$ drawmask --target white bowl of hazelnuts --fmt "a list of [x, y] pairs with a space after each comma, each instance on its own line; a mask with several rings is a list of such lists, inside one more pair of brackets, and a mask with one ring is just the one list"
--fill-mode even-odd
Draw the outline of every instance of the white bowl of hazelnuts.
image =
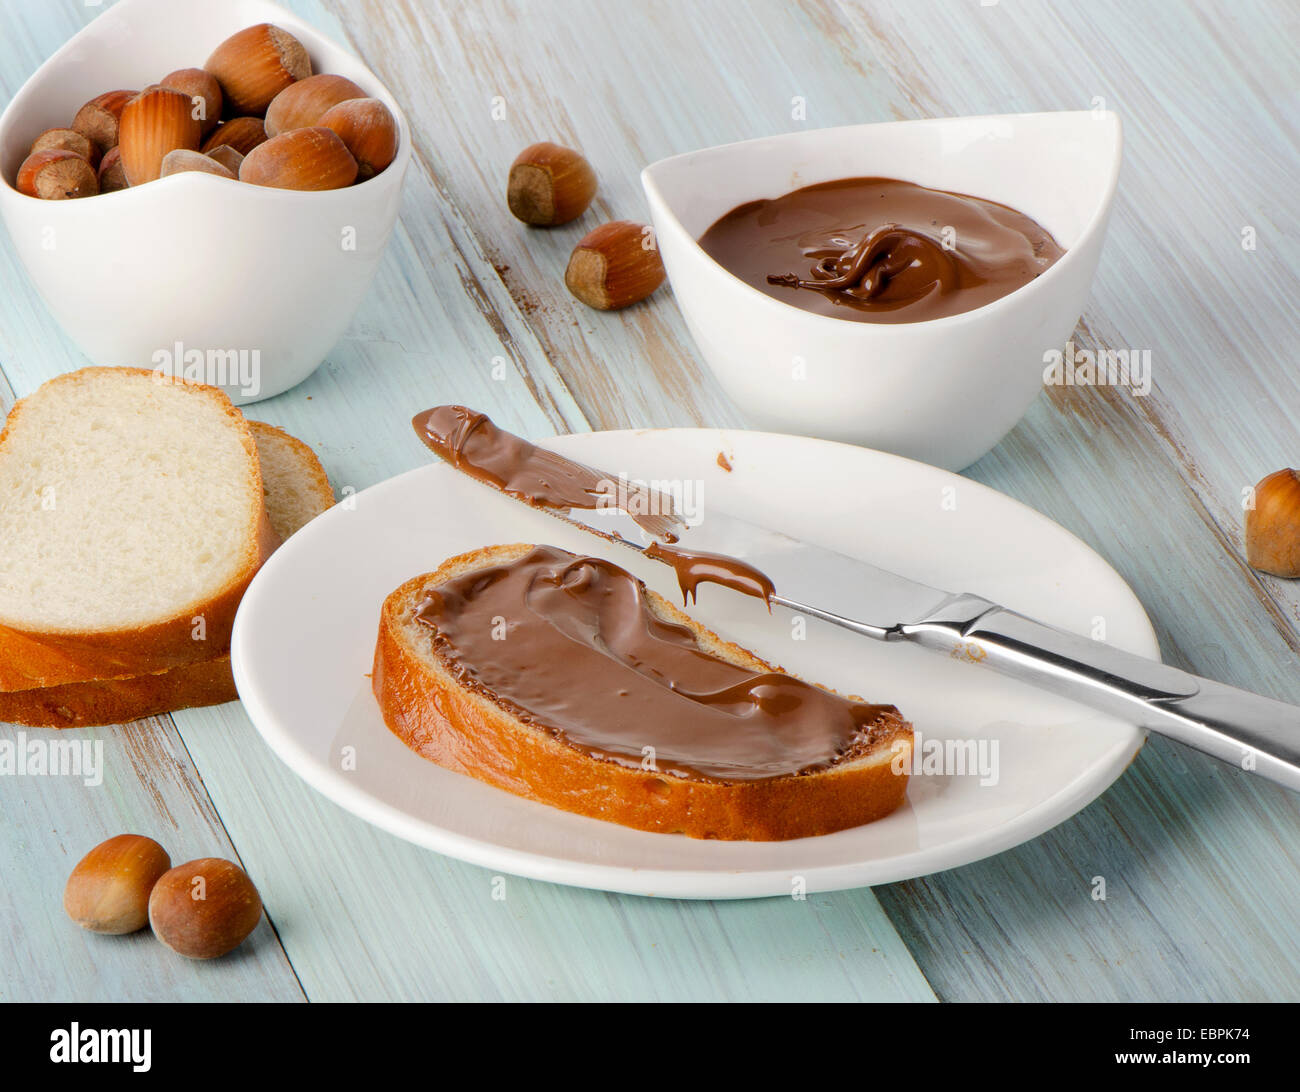
[[220, 386], [239, 404], [273, 396], [301, 382], [326, 358], [362, 301], [396, 221], [412, 143], [406, 119], [392, 96], [360, 62], [282, 8], [264, 0], [121, 0], [68, 42], [25, 83], [0, 118], [0, 215], [33, 282], [70, 337], [95, 364], [139, 366]]

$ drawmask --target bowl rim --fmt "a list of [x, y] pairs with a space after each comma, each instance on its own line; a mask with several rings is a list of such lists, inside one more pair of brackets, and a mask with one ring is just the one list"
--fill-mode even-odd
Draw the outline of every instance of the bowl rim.
[[[641, 183], [653, 208], [661, 208], [681, 234], [689, 240], [692, 257], [705, 261], [713, 274], [721, 273], [727, 284], [751, 301], [769, 310], [777, 320], [809, 323], [827, 331], [838, 330], [843, 336], [872, 337], [888, 336], [884, 331], [947, 328], [985, 320], [990, 314], [1024, 300], [1026, 294], [1060, 279], [1059, 269], [1077, 264], [1071, 259], [1099, 232], [1106, 220], [1117, 190], [1123, 155], [1123, 124], [1117, 111], [1067, 110], [1022, 112], [1011, 114], [950, 116], [820, 127], [735, 141], [661, 158], [642, 169]], [[768, 295], [736, 276], [704, 251], [697, 238], [688, 231], [660, 189], [656, 175], [662, 169], [688, 158], [759, 143], [780, 143], [789, 138], [806, 137], [809, 133], [828, 134], [852, 130], [859, 132], [883, 126], [935, 126], [957, 122], [991, 122], [1018, 119], [1041, 119], [1066, 116], [1106, 122], [1112, 134], [1110, 163], [1099, 201], [1092, 209], [1074, 244], [1053, 264], [1028, 283], [999, 298], [974, 309], [947, 316], [903, 322], [883, 323], [850, 320], [808, 311]], [[858, 334], [846, 333], [850, 329], [864, 331]]]
[[[349, 58], [368, 82], [368, 97], [378, 98], [392, 111], [398, 127], [398, 150], [391, 164], [378, 174], [349, 186], [330, 190], [293, 190], [242, 183], [230, 193], [235, 200], [341, 202], [362, 191], [374, 193], [388, 175], [388, 186], [399, 185], [413, 156], [411, 132], [407, 117], [396, 96], [365, 62], [351, 50], [273, 0], [246, 0], [248, 6], [263, 14], [261, 21], [281, 26], [301, 39], [312, 54], [325, 50]], [[102, 21], [130, 26], [136, 22], [136, 8], [148, 9], [162, 0], [117, 0], [62, 43], [16, 90], [0, 114], [0, 137], [20, 123], [23, 100], [29, 87], [48, 72], [70, 63], [66, 55]], [[183, 186], [225, 185], [239, 180], [196, 172], [184, 172], [135, 187], [94, 195], [96, 199], [139, 200], [138, 194], [151, 186], [166, 184], [174, 189]], [[82, 215], [81, 201], [50, 201], [22, 194], [7, 176], [0, 178], [0, 199], [39, 208], [45, 216]], [[169, 8], [188, 2], [194, 7], [207, 6], [208, 0], [165, 0]]]

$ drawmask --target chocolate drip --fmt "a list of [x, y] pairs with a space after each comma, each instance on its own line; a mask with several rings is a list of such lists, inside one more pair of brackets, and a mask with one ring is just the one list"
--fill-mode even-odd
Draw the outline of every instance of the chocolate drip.
[[772, 581], [756, 568], [729, 556], [701, 551], [689, 551], [682, 548], [652, 543], [645, 551], [646, 557], [665, 562], [673, 567], [683, 594], [683, 602], [695, 602], [698, 585], [702, 583], [714, 583], [763, 600], [769, 604], [775, 589]]

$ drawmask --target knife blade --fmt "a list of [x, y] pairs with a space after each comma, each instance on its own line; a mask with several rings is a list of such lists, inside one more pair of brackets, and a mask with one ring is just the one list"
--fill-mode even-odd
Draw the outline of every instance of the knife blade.
[[[843, 554], [817, 546], [712, 507], [697, 523], [681, 523], [673, 546], [736, 559], [766, 575], [775, 589], [769, 602], [797, 612], [831, 621], [873, 638], [884, 639], [904, 621], [924, 619], [949, 598], [951, 594]], [[559, 514], [564, 520], [666, 564], [664, 557], [645, 552], [654, 541], [631, 518], [616, 508], [570, 510]], [[836, 587], [837, 600], [832, 610], [829, 604], [815, 604], [798, 590], [807, 585], [809, 572], [816, 572], [819, 585]]]

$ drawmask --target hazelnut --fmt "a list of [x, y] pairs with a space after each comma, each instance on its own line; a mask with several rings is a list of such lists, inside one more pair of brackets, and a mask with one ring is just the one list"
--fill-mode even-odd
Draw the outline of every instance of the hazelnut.
[[245, 872], [233, 862], [216, 858], [201, 858], [173, 868], [163, 874], [154, 885], [148, 901], [148, 919], [156, 936], [166, 947], [188, 958], [209, 959], [220, 957], [238, 947], [253, 931], [262, 915], [262, 905], [257, 890]]
[[597, 188], [596, 176], [589, 163], [579, 152], [553, 143], [544, 142], [532, 145], [521, 152], [512, 163], [508, 176], [507, 203], [512, 214], [524, 223], [536, 226], [553, 226], [566, 223], [578, 217], [589, 207]]
[[125, 172], [121, 162], [120, 147], [115, 146], [103, 156], [98, 173], [98, 193], [103, 194], [114, 192], [128, 188]]
[[95, 97], [81, 107], [74, 117], [72, 128], [94, 142], [103, 155], [119, 143], [119, 120], [124, 106], [139, 93], [131, 90], [113, 90]]
[[124, 834], [109, 839], [95, 847], [79, 862], [70, 875], [65, 889], [63, 903], [65, 911], [76, 924], [92, 932], [107, 934], [127, 934], [143, 928], [147, 922], [150, 893], [157, 881], [170, 867], [169, 855], [156, 841], [142, 835]]
[[224, 144], [216, 147], [206, 154], [210, 158], [229, 170], [234, 177], [238, 178], [240, 167], [245, 156], [229, 144]]
[[61, 149], [48, 149], [30, 154], [20, 166], [16, 180], [16, 188], [26, 196], [49, 200], [73, 199], [94, 196], [98, 191], [96, 172], [84, 158], [73, 152]]
[[390, 164], [396, 155], [398, 140], [397, 121], [383, 101], [373, 98], [356, 98], [336, 104], [321, 117], [319, 124], [335, 132], [352, 154], [358, 165], [358, 177], [363, 180], [381, 172]]
[[1245, 532], [1248, 563], [1257, 570], [1286, 578], [1300, 578], [1300, 472], [1294, 469], [1282, 469], [1264, 478], [1255, 488], [1254, 507], [1247, 510]]
[[236, 115], [264, 115], [273, 99], [289, 85], [312, 74], [311, 62], [306, 50], [292, 34], [274, 25], [264, 23], [241, 30], [221, 43], [203, 66], [220, 84], [227, 107]]
[[53, 128], [45, 131], [38, 136], [31, 146], [29, 153], [52, 149], [71, 151], [85, 159], [93, 167], [97, 167], [100, 160], [99, 148], [89, 138], [73, 129], [67, 128]]
[[271, 138], [248, 153], [240, 167], [240, 180], [257, 185], [291, 190], [326, 190], [350, 186], [357, 177], [357, 164], [341, 139], [331, 130], [319, 127], [292, 130]]
[[170, 152], [163, 158], [160, 177], [166, 177], [183, 173], [205, 173], [233, 180], [237, 177], [235, 173], [214, 159], [197, 151], [185, 149], [178, 149]]
[[122, 162], [129, 185], [136, 186], [155, 180], [160, 176], [162, 161], [169, 152], [178, 149], [198, 150], [202, 126], [194, 116], [192, 99], [183, 92], [158, 86], [144, 91], [125, 106], [120, 120], [119, 139]]
[[278, 94], [267, 109], [265, 126], [268, 137], [293, 129], [321, 125], [321, 119], [330, 108], [346, 100], [365, 98], [365, 93], [357, 84], [343, 76], [331, 74], [320, 74], [307, 77], [290, 85]]
[[640, 301], [655, 291], [666, 277], [650, 226], [628, 221], [615, 221], [600, 226], [581, 239], [572, 253], [565, 275], [565, 282], [571, 293], [582, 302], [598, 310], [616, 310]]
[[211, 154], [217, 147], [230, 146], [244, 156], [268, 139], [262, 119], [254, 117], [236, 117], [219, 126], [204, 143], [201, 149], [204, 154]]
[[203, 136], [209, 135], [221, 121], [223, 105], [223, 96], [217, 79], [209, 72], [196, 68], [187, 68], [171, 72], [160, 81], [161, 86], [180, 91], [190, 97], [193, 106], [192, 114], [200, 123]]

